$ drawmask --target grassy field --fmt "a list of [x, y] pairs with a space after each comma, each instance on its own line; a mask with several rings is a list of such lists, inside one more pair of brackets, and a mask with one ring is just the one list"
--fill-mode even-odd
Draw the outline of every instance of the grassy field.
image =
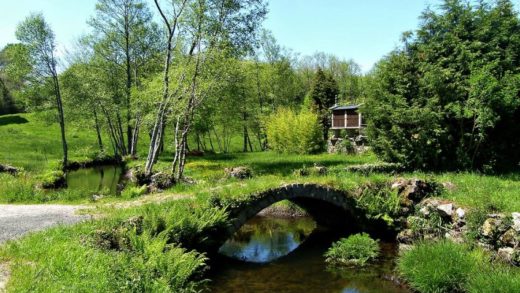
[[[349, 165], [377, 162], [377, 158], [371, 153], [358, 156], [334, 155], [325, 154], [317, 155], [283, 155], [271, 152], [257, 152], [208, 155], [201, 157], [189, 157], [186, 169], [186, 176], [194, 179], [197, 184], [179, 184], [167, 192], [196, 195], [219, 194], [223, 196], [239, 196], [267, 188], [291, 182], [312, 182], [325, 184], [341, 188], [348, 188], [363, 182], [392, 180], [397, 176], [392, 176], [380, 174], [367, 176], [345, 172], [344, 168]], [[49, 123], [49, 114], [40, 113], [0, 116], [0, 137], [4, 138], [0, 146], [0, 163], [5, 163], [24, 168], [27, 172], [17, 177], [0, 173], [0, 202], [32, 203], [47, 202], [88, 202], [92, 192], [73, 190], [44, 191], [34, 188], [48, 172], [58, 167], [61, 156], [61, 146], [58, 134], [59, 129], [56, 123]], [[520, 211], [520, 174], [490, 175], [483, 175], [476, 173], [417, 173], [399, 174], [403, 177], [414, 177], [427, 178], [441, 182], [451, 182], [455, 188], [443, 192], [442, 196], [455, 201], [464, 206], [503, 211]], [[83, 161], [91, 159], [98, 153], [94, 129], [71, 125], [68, 129], [71, 161]], [[253, 170], [254, 176], [252, 180], [238, 181], [225, 178], [224, 167], [247, 166]], [[294, 174], [295, 170], [306, 167], [312, 167], [315, 163], [329, 168], [327, 176], [300, 177]], [[172, 152], [167, 150], [161, 157], [157, 165], [156, 170], [169, 170]], [[147, 140], [140, 142], [141, 157], [145, 156]], [[129, 166], [142, 165], [143, 160], [130, 161]], [[124, 198], [107, 198], [106, 201], [115, 201], [124, 200]]]

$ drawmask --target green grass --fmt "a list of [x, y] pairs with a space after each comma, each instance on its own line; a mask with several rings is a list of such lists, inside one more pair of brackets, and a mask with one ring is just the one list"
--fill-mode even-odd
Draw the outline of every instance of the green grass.
[[[206, 257], [193, 250], [213, 239], [208, 236], [218, 227], [223, 227], [226, 217], [224, 213], [195, 202], [187, 200], [113, 211], [103, 220], [88, 221], [71, 227], [60, 227], [27, 236], [21, 241], [10, 242], [0, 248], [0, 263], [8, 263], [11, 270], [11, 276], [8, 286], [9, 292], [188, 292], [201, 285], [201, 275], [206, 268]], [[97, 235], [105, 235], [117, 237], [118, 247], [108, 247], [101, 245]], [[142, 216], [142, 221], [125, 221], [129, 218], [138, 220]]]
[[[28, 114], [21, 114], [0, 116], [0, 137], [2, 137], [2, 142], [0, 145], [0, 162], [23, 168], [28, 171], [40, 172], [52, 169], [58, 166], [62, 157], [62, 148], [59, 127], [57, 123], [49, 122], [49, 113], [30, 113]], [[71, 161], [84, 161], [89, 159], [98, 150], [94, 128], [90, 131], [83, 126], [70, 125], [67, 129], [67, 139], [70, 153], [69, 156]], [[27, 121], [19, 124], [15, 121]]]
[[368, 262], [378, 257], [380, 250], [378, 241], [373, 239], [367, 233], [357, 234], [351, 235], [347, 238], [340, 239], [332, 245], [325, 254], [326, 262], [335, 265], [350, 265], [363, 266]]
[[409, 283], [412, 288], [422, 293], [465, 292], [485, 293], [504, 292], [520, 292], [520, 269], [511, 267], [496, 261], [491, 261], [490, 255], [477, 248], [472, 251], [468, 246], [447, 241], [440, 241], [435, 243], [427, 242], [421, 243], [415, 246], [400, 257], [398, 263], [398, 270]]

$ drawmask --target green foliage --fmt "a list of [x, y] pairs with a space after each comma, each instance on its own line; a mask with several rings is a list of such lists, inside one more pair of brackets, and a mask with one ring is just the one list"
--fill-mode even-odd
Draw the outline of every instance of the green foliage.
[[318, 115], [319, 122], [321, 123], [323, 130], [323, 136], [324, 140], [328, 139], [328, 131], [331, 125], [329, 108], [333, 106], [339, 92], [337, 83], [333, 76], [326, 73], [319, 67], [315, 75], [309, 95], [311, 102], [311, 110]]
[[516, 57], [520, 51], [520, 39], [508, 37], [520, 34], [520, 21], [510, 1], [484, 1], [478, 5], [472, 5], [462, 0], [445, 0], [439, 10], [426, 10], [423, 14], [420, 28], [404, 42], [403, 47], [393, 52], [378, 64], [371, 79], [370, 91], [365, 110], [370, 118], [368, 132], [374, 151], [385, 161], [398, 162], [408, 167], [426, 169], [478, 169], [486, 171], [517, 168], [520, 161], [520, 153], [513, 150], [519, 147], [520, 123], [520, 101], [517, 97], [520, 77], [520, 58]]
[[129, 186], [124, 189], [121, 194], [121, 197], [125, 199], [130, 199], [138, 197], [147, 193], [147, 186], [145, 185], [141, 186]]
[[473, 293], [516, 292], [520, 291], [520, 273], [519, 269], [497, 261], [492, 261], [489, 254], [478, 249], [472, 250], [468, 246], [445, 240], [433, 243], [429, 242], [420, 243], [402, 255], [398, 261], [398, 270], [407, 280], [413, 289], [423, 293], [434, 292], [468, 292]]
[[467, 287], [467, 292], [474, 293], [499, 293], [520, 292], [520, 273], [518, 269], [504, 266], [496, 263], [487, 264], [485, 268], [475, 273], [471, 278]]
[[59, 170], [54, 170], [56, 171], [51, 171], [46, 173], [41, 176], [41, 186], [44, 188], [57, 188], [65, 186], [66, 183], [65, 174], [63, 171]]
[[352, 265], [363, 266], [369, 261], [375, 259], [379, 254], [380, 249], [378, 241], [373, 239], [366, 233], [356, 234], [339, 240], [332, 245], [325, 254], [326, 262], [335, 265]]
[[275, 113], [269, 116], [266, 120], [266, 130], [269, 147], [274, 150], [281, 153], [285, 153], [308, 154], [315, 153], [323, 149], [323, 140], [321, 136], [321, 129], [317, 115], [307, 111], [296, 113], [293, 110], [281, 108]]
[[455, 292], [464, 292], [471, 276], [476, 273], [477, 265], [479, 260], [476, 255], [472, 254], [465, 246], [448, 241], [441, 241], [433, 243], [421, 243], [415, 246], [401, 256], [398, 262], [398, 270], [408, 281], [411, 287], [420, 292], [426, 293]]
[[400, 209], [400, 198], [396, 190], [392, 190], [386, 183], [372, 183], [362, 187], [358, 196], [356, 199], [358, 206], [365, 211], [368, 217], [374, 219], [382, 219], [389, 225], [393, 225], [394, 221], [393, 219], [397, 216]]
[[[207, 257], [196, 251], [187, 251], [196, 247], [204, 248], [203, 244], [214, 238], [211, 234], [223, 228], [226, 218], [224, 212], [211, 209], [190, 207], [191, 201], [177, 201], [122, 210], [110, 210], [110, 215], [101, 220], [87, 221], [72, 227], [59, 227], [29, 236], [20, 241], [8, 243], [0, 248], [0, 262], [8, 261], [12, 264], [9, 289], [16, 292], [48, 292], [63, 291], [86, 292], [196, 292], [203, 281], [203, 274], [207, 267]], [[94, 235], [100, 235], [100, 231], [104, 231], [105, 240], [117, 235], [120, 244], [125, 244], [117, 247], [93, 245]], [[48, 245], [41, 245], [43, 240]]]

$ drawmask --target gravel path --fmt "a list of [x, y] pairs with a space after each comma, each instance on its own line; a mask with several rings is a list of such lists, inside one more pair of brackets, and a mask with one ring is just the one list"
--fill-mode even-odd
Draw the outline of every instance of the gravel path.
[[42, 230], [60, 224], [73, 224], [85, 219], [89, 218], [89, 216], [80, 215], [76, 215], [76, 211], [84, 207], [81, 206], [56, 205], [0, 205], [0, 244], [8, 240], [17, 238], [29, 232]]

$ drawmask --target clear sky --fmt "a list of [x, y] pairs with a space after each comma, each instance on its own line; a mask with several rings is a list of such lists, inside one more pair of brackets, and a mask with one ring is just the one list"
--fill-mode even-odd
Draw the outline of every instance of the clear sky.
[[[429, 5], [436, 6], [441, 0], [268, 0], [270, 12], [264, 26], [272, 31], [280, 44], [304, 55], [309, 55], [319, 51], [334, 54], [345, 59], [352, 59], [361, 65], [364, 71], [368, 71], [374, 63], [394, 48], [398, 43], [402, 32], [417, 28], [421, 12]], [[55, 31], [60, 49], [69, 48], [78, 36], [89, 31], [85, 21], [93, 14], [96, 0], [0, 0], [0, 48], [8, 43], [16, 41], [14, 33], [17, 24], [32, 12], [42, 12]], [[520, 8], [520, 0], [513, 0], [517, 8]]]

